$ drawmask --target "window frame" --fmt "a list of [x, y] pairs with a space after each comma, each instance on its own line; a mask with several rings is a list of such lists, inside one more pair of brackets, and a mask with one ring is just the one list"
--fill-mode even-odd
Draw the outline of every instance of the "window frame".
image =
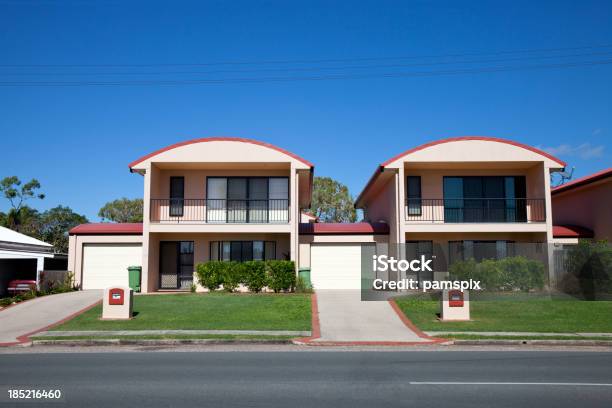
[[[270, 200], [286, 200], [287, 206], [287, 222], [289, 221], [290, 195], [290, 181], [288, 176], [206, 176], [205, 186], [206, 196], [206, 201], [209, 201], [209, 179], [226, 179], [225, 199], [216, 199], [217, 200], [224, 200], [225, 204], [224, 207], [226, 212], [225, 223], [269, 223]], [[246, 199], [228, 199], [229, 188], [228, 179], [244, 179], [246, 183]], [[283, 179], [287, 181], [287, 197], [284, 199], [270, 199], [270, 179]], [[266, 179], [266, 199], [250, 198], [251, 194], [250, 190], [251, 184], [250, 179]], [[251, 222], [251, 210], [256, 210], [265, 211], [266, 219], [261, 221]], [[245, 211], [245, 216], [244, 221], [231, 221], [230, 211]], [[244, 209], [240, 208], [236, 210], [227, 204], [231, 201], [236, 202], [245, 201]], [[265, 202], [265, 208], [260, 208], [256, 205], [252, 209], [250, 203], [261, 201]]]
[[[169, 217], [184, 217], [185, 189], [185, 176], [170, 176], [169, 181], [169, 198], [170, 196], [169, 205]], [[182, 196], [174, 196], [173, 191], [173, 186], [175, 181], [181, 181], [182, 187]]]
[[[255, 260], [259, 261], [272, 260], [276, 259], [276, 241], [262, 240], [233, 240], [229, 241], [209, 241], [209, 261], [228, 261], [224, 259], [224, 247], [227, 242], [230, 247], [229, 255], [230, 257], [229, 261], [235, 261], [242, 262]], [[254, 250], [255, 242], [262, 242], [262, 259], [254, 259]], [[232, 259], [232, 253], [233, 255], [232, 246], [240, 244], [240, 260]], [[245, 243], [250, 244], [250, 259], [245, 259], [245, 250], [244, 245]], [[267, 247], [271, 244], [272, 246], [272, 254], [268, 254]], [[216, 246], [216, 255], [213, 257], [213, 247]]]
[[[407, 175], [406, 178], [406, 190], [407, 206], [408, 216], [422, 216], [422, 181], [420, 175]], [[418, 189], [417, 195], [411, 195], [410, 186], [410, 179], [418, 181]]]

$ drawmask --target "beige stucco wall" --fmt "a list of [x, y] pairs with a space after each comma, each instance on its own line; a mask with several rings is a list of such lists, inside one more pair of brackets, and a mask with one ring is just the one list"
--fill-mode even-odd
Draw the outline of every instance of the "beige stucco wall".
[[386, 165], [386, 167], [393, 168], [398, 168], [403, 166], [404, 161], [429, 163], [444, 162], [454, 162], [458, 163], [481, 162], [485, 163], [498, 162], [543, 162], [547, 168], [558, 168], [562, 167], [560, 164], [536, 152], [521, 147], [506, 143], [488, 140], [458, 140], [445, 143], [438, 144], [413, 152], [406, 156], [401, 157]]
[[79, 287], [82, 281], [83, 253], [83, 244], [102, 244], [107, 243], [118, 244], [125, 243], [127, 244], [142, 243], [144, 239], [139, 235], [70, 235], [69, 238], [68, 263], [68, 270], [74, 273], [75, 284]]
[[157, 154], [137, 164], [132, 167], [136, 170], [146, 169], [148, 164], [153, 163], [285, 163], [290, 164], [296, 168], [306, 169], [310, 167], [301, 161], [289, 155], [275, 149], [257, 144], [249, 143], [241, 141], [209, 141], [186, 144]]
[[612, 179], [609, 178], [605, 180], [569, 190], [552, 196], [552, 209], [554, 224], [559, 225], [575, 225], [585, 227], [593, 231], [595, 240], [606, 239], [612, 243]]

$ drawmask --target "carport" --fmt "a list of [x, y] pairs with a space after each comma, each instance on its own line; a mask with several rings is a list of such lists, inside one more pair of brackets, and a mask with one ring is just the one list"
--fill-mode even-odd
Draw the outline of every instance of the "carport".
[[0, 227], [0, 297], [7, 296], [7, 286], [10, 281], [16, 279], [31, 280], [35, 280], [38, 286], [40, 274], [44, 269], [44, 264], [45, 258], [54, 258], [52, 245], [4, 227]]

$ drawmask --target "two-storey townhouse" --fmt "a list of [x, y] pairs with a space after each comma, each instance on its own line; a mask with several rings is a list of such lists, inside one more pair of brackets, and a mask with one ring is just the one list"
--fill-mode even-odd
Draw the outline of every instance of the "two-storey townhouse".
[[434, 256], [435, 270], [443, 274], [448, 271], [448, 265], [456, 260], [472, 258], [478, 259], [503, 257], [515, 252], [520, 243], [538, 243], [542, 245], [524, 245], [523, 250], [541, 251], [543, 259], [548, 257], [545, 244], [554, 242], [550, 192], [550, 174], [567, 166], [564, 162], [536, 148], [508, 140], [486, 137], [458, 137], [436, 141], [410, 149], [382, 163], [377, 169], [356, 201], [356, 207], [363, 209], [365, 220], [387, 222], [390, 227], [390, 252], [402, 252], [402, 256], [412, 257], [421, 254]]
[[144, 217], [142, 225], [125, 226], [123, 234], [114, 232], [113, 227], [97, 224], [81, 226], [71, 232], [71, 247], [70, 268], [75, 272], [77, 283], [84, 288], [102, 288], [112, 284], [127, 283], [126, 264], [142, 265], [141, 287], [143, 292], [166, 290], [189, 289], [194, 282], [193, 276], [196, 263], [212, 260], [237, 260], [291, 259], [297, 262], [300, 209], [309, 207], [312, 187], [313, 165], [305, 159], [275, 146], [254, 140], [238, 138], [215, 137], [192, 140], [172, 145], [149, 154], [129, 164], [130, 171], [142, 175], [144, 180]]

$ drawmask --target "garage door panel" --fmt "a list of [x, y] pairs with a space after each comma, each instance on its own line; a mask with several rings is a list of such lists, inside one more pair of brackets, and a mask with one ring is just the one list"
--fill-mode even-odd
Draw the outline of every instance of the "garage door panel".
[[112, 286], [121, 285], [128, 286], [128, 275], [127, 266], [142, 265], [142, 246], [139, 244], [85, 244], [83, 247], [83, 262], [82, 281], [83, 289], [102, 289]]
[[311, 280], [315, 289], [361, 289], [361, 244], [313, 244], [311, 248]]

